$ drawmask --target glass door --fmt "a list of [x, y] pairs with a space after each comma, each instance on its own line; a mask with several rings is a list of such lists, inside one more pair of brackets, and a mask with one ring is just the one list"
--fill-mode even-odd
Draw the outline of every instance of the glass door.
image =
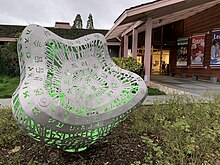
[[159, 74], [160, 72], [161, 58], [161, 51], [159, 49], [155, 49], [153, 50], [152, 59], [152, 74]]
[[152, 74], [164, 74], [164, 75], [168, 74], [169, 64], [170, 51], [168, 50], [155, 49], [153, 50], [152, 59]]

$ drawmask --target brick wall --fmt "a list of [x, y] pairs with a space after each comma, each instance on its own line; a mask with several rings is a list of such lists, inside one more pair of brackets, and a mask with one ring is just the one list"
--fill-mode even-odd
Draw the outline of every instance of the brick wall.
[[[175, 68], [176, 73], [177, 72], [182, 72], [186, 73], [187, 76], [191, 76], [194, 73], [206, 74], [211, 75], [215, 75], [218, 77], [218, 81], [220, 81], [220, 68], [216, 69], [210, 68], [210, 56], [212, 40], [212, 30], [215, 28], [220, 28], [220, 5], [217, 5], [213, 7], [195, 15], [184, 20], [184, 37], [189, 37], [193, 35], [193, 34], [202, 33], [207, 33], [206, 37], [205, 54], [205, 60], [204, 65], [207, 66], [207, 69], [203, 68], [199, 68], [195, 69], [191, 68], [187, 69], [181, 69]], [[191, 43], [189, 43], [189, 50], [188, 65], [190, 65], [190, 49]]]

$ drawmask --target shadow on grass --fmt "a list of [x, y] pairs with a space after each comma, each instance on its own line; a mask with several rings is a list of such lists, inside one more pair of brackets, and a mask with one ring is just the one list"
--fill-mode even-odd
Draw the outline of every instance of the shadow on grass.
[[148, 88], [148, 94], [149, 96], [162, 95], [166, 95], [166, 93], [165, 92], [158, 90], [160, 89], [154, 88]]
[[130, 164], [138, 160], [143, 160], [145, 156], [146, 150], [145, 144], [141, 142], [140, 136], [136, 133], [131, 131], [132, 120], [128, 119], [124, 122], [118, 125], [118, 127], [114, 128], [110, 134], [102, 140], [98, 141], [86, 150], [82, 152], [78, 153], [70, 153], [59, 150], [46, 147], [33, 140], [29, 137], [24, 134], [18, 127], [12, 116], [10, 109], [0, 110], [0, 114], [3, 118], [0, 122], [0, 164], [38, 164], [57, 164], [61, 165], [63, 164], [67, 165], [71, 164], [82, 165], [97, 165], [104, 164], [108, 165], [113, 164], [118, 165]]

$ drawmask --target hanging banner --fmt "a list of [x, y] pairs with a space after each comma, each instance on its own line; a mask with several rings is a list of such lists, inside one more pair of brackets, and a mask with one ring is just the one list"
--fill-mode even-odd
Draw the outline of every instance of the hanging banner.
[[212, 32], [212, 40], [211, 53], [211, 57], [210, 66], [220, 66], [220, 47], [219, 49], [220, 41], [220, 30], [215, 30], [213, 31]]
[[180, 66], [187, 66], [188, 49], [188, 38], [179, 38], [177, 41], [177, 64], [175, 65]]
[[198, 35], [192, 36], [192, 40], [191, 53], [191, 66], [204, 66], [204, 56], [205, 40], [205, 34], [201, 35]]

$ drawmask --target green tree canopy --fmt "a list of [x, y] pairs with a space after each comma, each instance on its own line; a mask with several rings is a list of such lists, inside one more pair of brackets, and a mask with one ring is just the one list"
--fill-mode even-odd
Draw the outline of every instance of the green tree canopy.
[[88, 17], [86, 29], [94, 29], [93, 21], [93, 17], [91, 13], [90, 13]]
[[82, 29], [83, 27], [82, 19], [80, 14], [77, 14], [75, 19], [73, 23], [73, 27], [72, 28], [78, 29]]
[[14, 76], [18, 76], [19, 74], [19, 65], [17, 51], [17, 42], [6, 42], [0, 49], [0, 73], [1, 75]]

